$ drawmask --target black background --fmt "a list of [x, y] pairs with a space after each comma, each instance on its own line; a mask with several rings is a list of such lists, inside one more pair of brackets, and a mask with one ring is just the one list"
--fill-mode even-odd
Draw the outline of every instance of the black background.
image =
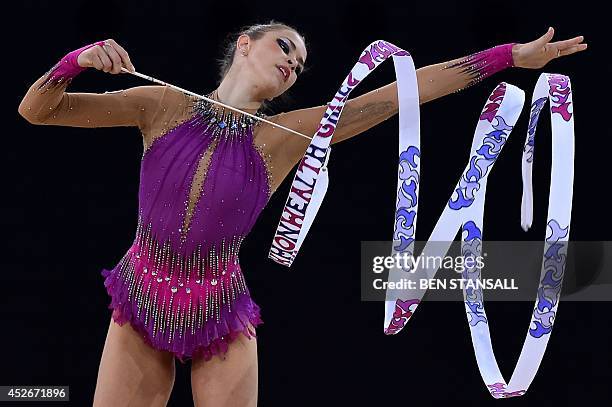
[[[504, 80], [525, 90], [527, 105], [489, 180], [484, 238], [494, 240], [544, 240], [550, 165], [550, 127], [548, 115], [542, 117], [538, 131], [534, 177], [535, 202], [534, 225], [528, 233], [520, 228], [521, 156], [533, 88], [541, 71], [561, 73], [571, 77], [575, 107], [576, 157], [571, 240], [611, 240], [608, 210], [610, 131], [609, 123], [610, 41], [605, 13], [584, 1], [570, 3], [464, 2], [277, 2], [140, 2], [107, 0], [103, 2], [21, 1], [9, 6], [3, 39], [5, 100], [2, 160], [3, 233], [0, 280], [0, 385], [70, 385], [72, 405], [90, 406], [110, 314], [100, 269], [114, 266], [132, 243], [136, 226], [138, 178], [143, 143], [137, 128], [90, 129], [31, 125], [18, 115], [17, 108], [29, 85], [68, 52], [97, 40], [113, 38], [127, 49], [137, 70], [201, 94], [215, 88], [221, 39], [243, 25], [276, 19], [296, 26], [307, 38], [309, 69], [291, 90], [292, 103], [275, 107], [278, 112], [327, 103], [366, 45], [383, 38], [411, 52], [417, 67], [446, 61], [503, 43], [532, 41], [552, 26], [557, 30], [553, 41], [584, 35], [587, 51], [553, 61], [541, 70], [509, 69], [472, 87], [421, 106], [422, 175], [417, 240], [426, 240], [465, 164], [480, 109], [497, 82]], [[397, 121], [395, 117], [335, 147], [330, 160], [330, 190], [296, 262], [289, 270], [266, 258], [295, 170], [277, 191], [241, 248], [241, 263], [255, 301], [261, 306], [264, 323], [258, 330], [260, 402], [262, 406], [315, 405], [436, 405], [457, 400], [474, 406], [494, 402], [479, 376], [461, 303], [423, 303], [404, 331], [393, 337], [383, 335], [383, 304], [360, 301], [360, 241], [390, 239], [392, 231], [396, 176]], [[501, 403], [574, 405], [610, 398], [610, 303], [566, 303], [562, 303], [541, 369], [525, 396]], [[489, 303], [487, 307], [495, 350], [502, 371], [508, 380], [521, 349], [533, 303]], [[69, 92], [99, 92], [152, 84], [130, 75], [109, 75], [91, 69], [74, 80]], [[192, 405], [188, 366], [178, 365], [177, 378], [169, 406]], [[351, 98], [395, 80], [391, 61], [386, 63], [354, 91]]]

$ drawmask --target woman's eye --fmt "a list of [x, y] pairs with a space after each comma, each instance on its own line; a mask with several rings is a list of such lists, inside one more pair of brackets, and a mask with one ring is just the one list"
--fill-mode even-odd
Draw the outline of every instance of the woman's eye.
[[[278, 38], [277, 41], [279, 45], [283, 50], [285, 54], [289, 55], [290, 50], [288, 45], [287, 42], [282, 39]], [[296, 75], [300, 75], [302, 72], [302, 70], [299, 66], [295, 68]]]
[[289, 54], [289, 48], [286, 42], [281, 39], [278, 39], [277, 41], [280, 46], [286, 54]]

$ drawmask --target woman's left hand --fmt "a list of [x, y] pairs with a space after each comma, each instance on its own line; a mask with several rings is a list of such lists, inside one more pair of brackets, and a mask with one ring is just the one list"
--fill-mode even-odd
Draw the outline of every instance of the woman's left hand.
[[585, 38], [582, 36], [575, 37], [564, 41], [550, 42], [554, 34], [554, 30], [551, 26], [547, 33], [535, 40], [528, 43], [514, 45], [512, 51], [514, 66], [524, 68], [536, 69], [541, 68], [547, 64], [550, 60], [583, 51], [587, 48], [587, 44], [582, 42]]

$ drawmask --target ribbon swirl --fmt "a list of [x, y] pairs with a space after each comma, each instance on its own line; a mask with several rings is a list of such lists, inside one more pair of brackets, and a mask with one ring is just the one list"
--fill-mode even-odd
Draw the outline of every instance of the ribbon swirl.
[[[505, 398], [523, 395], [537, 373], [551, 333], [559, 301], [567, 253], [573, 189], [574, 138], [571, 85], [568, 76], [544, 73], [539, 78], [534, 91], [527, 137], [522, 159], [523, 194], [521, 208], [521, 226], [527, 231], [533, 220], [532, 171], [536, 125], [545, 103], [549, 99], [552, 124], [553, 150], [546, 241], [539, 287], [529, 329], [516, 367], [509, 383], [503, 379], [493, 352], [482, 290], [464, 286], [464, 305], [479, 371], [492, 397]], [[388, 42], [380, 40], [372, 43], [365, 49], [328, 106], [317, 131], [298, 166], [268, 257], [287, 267], [291, 266], [322, 202], [329, 184], [327, 166], [331, 150], [330, 143], [348, 96], [361, 81], [389, 57], [393, 57], [397, 81], [399, 108], [399, 157], [392, 253], [413, 256], [416, 228], [420, 174], [420, 132], [418, 87], [414, 62], [408, 52]], [[484, 209], [487, 180], [520, 115], [525, 99], [524, 91], [502, 81], [488, 97], [477, 123], [468, 162], [422, 252], [424, 256], [443, 257], [461, 229], [461, 255], [477, 257], [481, 254]], [[386, 290], [384, 333], [397, 334], [413, 315], [426, 290], [418, 288], [408, 291]], [[389, 269], [388, 281], [432, 279], [438, 270], [434, 267], [427, 269], [417, 267], [413, 270], [396, 268]], [[481, 274], [477, 263], [463, 271], [462, 278], [478, 280]]]
[[400, 154], [409, 149], [408, 140], [408, 132], [419, 132], [419, 100], [415, 66], [411, 56], [408, 52], [386, 41], [380, 40], [371, 43], [362, 53], [358, 61], [351, 70], [328, 106], [320, 122], [318, 129], [299, 164], [270, 249], [269, 258], [282, 265], [290, 267], [298, 252], [307, 234], [325, 195], [329, 184], [327, 165], [331, 149], [330, 144], [344, 106], [352, 90], [369, 74], [388, 58], [393, 57], [398, 85], [400, 127], [399, 131], [400, 145]]

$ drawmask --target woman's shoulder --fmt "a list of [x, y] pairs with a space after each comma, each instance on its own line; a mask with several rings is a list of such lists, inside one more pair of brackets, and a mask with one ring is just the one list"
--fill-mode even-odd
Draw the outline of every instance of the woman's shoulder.
[[189, 94], [167, 85], [159, 86], [161, 92], [160, 103], [162, 106], [167, 108], [174, 106], [178, 107], [186, 105], [191, 103], [193, 97]]

